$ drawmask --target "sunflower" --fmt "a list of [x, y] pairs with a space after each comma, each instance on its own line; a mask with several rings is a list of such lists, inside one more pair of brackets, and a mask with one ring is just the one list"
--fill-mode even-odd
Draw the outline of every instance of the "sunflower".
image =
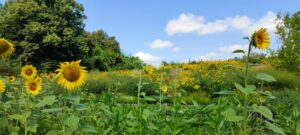
[[50, 81], [53, 81], [55, 78], [56, 74], [54, 73], [49, 73], [47, 76]]
[[0, 93], [6, 92], [5, 91], [6, 86], [4, 81], [2, 80], [0, 80]]
[[80, 66], [80, 60], [79, 60], [77, 61], [76, 61], [60, 63], [60, 68], [56, 70], [58, 72], [57, 76], [59, 77], [58, 80], [58, 84], [62, 85], [63, 87], [69, 91], [71, 91], [75, 89], [80, 87], [80, 86], [84, 84], [87, 77], [87, 72], [83, 66]]
[[15, 50], [14, 45], [6, 40], [2, 38], [0, 38], [0, 56], [3, 58], [5, 58], [11, 55]]
[[268, 33], [266, 28], [262, 28], [260, 29], [252, 35], [252, 42], [256, 48], [262, 49], [263, 50], [267, 49], [270, 45], [270, 38], [269, 33]]
[[154, 67], [152, 66], [146, 66], [146, 70], [145, 68], [147, 74], [151, 74], [149, 75], [153, 74]]
[[36, 77], [36, 80], [40, 82], [41, 84], [43, 81], [44, 80], [40, 77]]
[[34, 79], [31, 79], [27, 80], [25, 84], [26, 90], [28, 94], [31, 94], [35, 96], [39, 93], [42, 88], [42, 84], [41, 81], [38, 80], [38, 78]]
[[166, 85], [163, 85], [161, 89], [163, 93], [167, 92], [168, 88]]
[[12, 75], [11, 74], [8, 78], [9, 82], [14, 82], [16, 79], [16, 77]]
[[31, 65], [24, 65], [26, 66], [22, 67], [21, 74], [24, 78], [29, 79], [33, 78], [37, 75], [37, 71], [35, 67]]

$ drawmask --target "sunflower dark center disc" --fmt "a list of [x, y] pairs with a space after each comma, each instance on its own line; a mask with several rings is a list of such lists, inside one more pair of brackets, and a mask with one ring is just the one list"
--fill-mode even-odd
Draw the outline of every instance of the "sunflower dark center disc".
[[257, 39], [257, 44], [260, 44], [258, 45], [262, 44], [263, 40], [261, 36], [258, 36]]
[[64, 70], [63, 74], [66, 80], [70, 81], [71, 82], [77, 81], [78, 80], [80, 76], [80, 72], [78, 68], [74, 67], [67, 67], [65, 71]]
[[27, 69], [25, 72], [26, 75], [30, 76], [33, 72], [31, 69]]
[[37, 87], [37, 84], [35, 83], [31, 83], [30, 82], [29, 87], [31, 91], [35, 91]]
[[9, 46], [8, 44], [3, 41], [0, 41], [0, 54], [6, 52], [8, 50]]

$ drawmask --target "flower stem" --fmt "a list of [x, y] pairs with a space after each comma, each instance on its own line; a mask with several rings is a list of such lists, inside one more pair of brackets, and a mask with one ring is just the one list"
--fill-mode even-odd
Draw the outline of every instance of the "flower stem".
[[[246, 57], [245, 73], [244, 76], [244, 87], [246, 87], [248, 83], [248, 76], [249, 64], [249, 60], [250, 54], [252, 47], [252, 41], [250, 41], [247, 54]], [[248, 95], [245, 95], [244, 104], [244, 116], [243, 129], [245, 130], [247, 129], [247, 125], [248, 109]]]
[[162, 98], [162, 81], [163, 75], [161, 73], [161, 78], [159, 88], [160, 86], [160, 103], [159, 101], [160, 105], [160, 109], [161, 111]]

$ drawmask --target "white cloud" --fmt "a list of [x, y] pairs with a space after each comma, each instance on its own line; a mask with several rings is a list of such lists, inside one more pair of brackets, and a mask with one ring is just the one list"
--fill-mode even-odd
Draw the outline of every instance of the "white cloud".
[[216, 20], [212, 22], [206, 22], [205, 18], [202, 16], [197, 16], [193, 14], [189, 13], [183, 13], [176, 19], [170, 20], [167, 25], [166, 30], [166, 32], [170, 35], [172, 35], [180, 33], [196, 33], [200, 35], [203, 35], [217, 33], [226, 31], [228, 28], [243, 29], [247, 27], [252, 24], [252, 20], [246, 16], [242, 16], [228, 17], [222, 20]]
[[244, 33], [248, 35], [252, 34], [255, 31], [261, 28], [262, 27], [267, 28], [268, 30], [268, 32], [273, 33], [276, 31], [276, 25], [282, 22], [281, 20], [276, 20], [277, 18], [276, 14], [274, 12], [270, 11], [268, 13], [255, 22], [250, 26], [244, 30]]
[[173, 52], [178, 52], [182, 49], [178, 47], [175, 47], [171, 41], [164, 41], [160, 39], [158, 39], [154, 40], [151, 44], [150, 42], [150, 48], [155, 49], [163, 49], [167, 48], [171, 50]]
[[151, 55], [151, 54], [140, 51], [140, 52], [137, 53], [133, 56], [138, 57], [143, 61], [148, 64], [155, 65], [159, 65], [161, 63], [162, 59], [161, 57]]
[[158, 39], [157, 39], [151, 43], [150, 46], [150, 47], [154, 49], [158, 49], [169, 48], [173, 46], [173, 43], [169, 41], [165, 41]]
[[219, 51], [229, 53], [231, 53], [236, 50], [242, 50], [246, 51], [248, 47], [248, 45], [247, 44], [243, 45], [236, 44], [228, 46], [223, 46], [219, 48]]
[[173, 52], [178, 52], [182, 49], [178, 47], [174, 47], [170, 50]]
[[204, 16], [199, 16], [189, 13], [184, 13], [180, 14], [178, 18], [170, 20], [167, 25], [165, 29], [168, 35], [171, 35], [183, 33], [196, 33], [200, 35], [204, 35], [224, 32], [233, 29], [241, 31], [245, 34], [248, 35], [252, 34], [255, 30], [257, 30], [262, 27], [267, 28], [269, 32], [273, 33], [276, 29], [277, 24], [283, 22], [280, 20], [276, 20], [276, 17], [277, 18], [275, 13], [271, 11], [270, 11], [265, 15], [260, 18], [261, 19], [256, 20], [252, 19], [247, 16], [241, 16], [227, 17], [225, 18], [212, 21], [206, 21]]

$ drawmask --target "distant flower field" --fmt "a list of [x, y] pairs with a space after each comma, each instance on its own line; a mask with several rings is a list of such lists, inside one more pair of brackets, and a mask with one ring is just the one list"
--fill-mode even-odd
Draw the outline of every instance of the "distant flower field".
[[[187, 64], [166, 64], [159, 67], [146, 66], [142, 69], [130, 70], [121, 70], [105, 72], [89, 71], [82, 65], [80, 60], [61, 62], [58, 69], [52, 72], [45, 73], [37, 70], [34, 65], [24, 65], [20, 70], [20, 74], [15, 76], [11, 75], [7, 76], [2, 75], [0, 81], [0, 91], [1, 95], [0, 104], [0, 134], [45, 134], [49, 135], [66, 134], [149, 134], [157, 135], [180, 134], [212, 134], [216, 135], [227, 134], [240, 134], [244, 135], [251, 134], [300, 134], [300, 93], [293, 91], [298, 89], [299, 77], [291, 73], [277, 70], [266, 63], [259, 65], [252, 64], [248, 61], [253, 48], [264, 50], [269, 47], [270, 41], [267, 29], [263, 28], [257, 31], [250, 37], [246, 38], [249, 42], [249, 51], [237, 50], [233, 53], [241, 53], [245, 55], [247, 61], [231, 60], [201, 61]], [[14, 45], [5, 39], [0, 39], [0, 55], [4, 65], [6, 60], [15, 50]], [[282, 76], [290, 76], [285, 78]]]

